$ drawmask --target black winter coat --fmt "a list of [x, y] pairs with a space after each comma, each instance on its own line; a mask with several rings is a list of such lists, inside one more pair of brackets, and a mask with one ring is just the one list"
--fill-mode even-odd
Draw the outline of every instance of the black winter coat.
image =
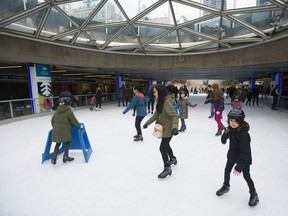
[[240, 172], [242, 172], [245, 167], [252, 164], [251, 148], [250, 145], [251, 140], [250, 135], [248, 132], [250, 128], [249, 124], [248, 123], [244, 121], [244, 122], [241, 126], [240, 131], [239, 128], [234, 129], [229, 126], [227, 130], [222, 134], [221, 140], [222, 144], [226, 144], [227, 139], [230, 139], [230, 143], [229, 148], [227, 155], [227, 159], [232, 162], [236, 163], [235, 169]]

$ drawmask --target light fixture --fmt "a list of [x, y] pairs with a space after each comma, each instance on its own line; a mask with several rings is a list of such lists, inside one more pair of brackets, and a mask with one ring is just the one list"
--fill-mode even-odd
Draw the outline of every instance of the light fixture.
[[88, 75], [92, 73], [70, 73], [68, 74], [63, 74], [63, 76], [76, 76], [83, 75], [81, 76], [85, 75]]
[[6, 69], [17, 68], [21, 68], [23, 66], [0, 66], [0, 69]]
[[60, 70], [51, 70], [52, 73], [57, 73], [66, 72], [66, 70], [62, 70], [58, 69]]

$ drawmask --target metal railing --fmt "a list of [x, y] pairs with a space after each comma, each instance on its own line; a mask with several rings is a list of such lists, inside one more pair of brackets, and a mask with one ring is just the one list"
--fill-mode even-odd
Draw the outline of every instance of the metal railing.
[[[26, 98], [28, 99], [24, 99], [6, 100], [0, 101], [0, 120], [8, 119], [27, 115], [32, 115], [33, 113], [34, 115], [32, 106], [38, 102], [39, 102], [39, 98]], [[75, 108], [89, 106], [89, 104], [88, 99], [94, 96], [92, 95], [94, 94], [88, 94], [86, 95], [74, 95], [74, 97], [78, 100], [79, 104], [73, 104], [71, 105]], [[117, 101], [117, 94], [115, 93], [103, 93], [102, 96], [102, 103], [114, 102]], [[54, 105], [58, 99], [58, 97], [50, 97], [50, 98], [53, 102]], [[52, 111], [51, 109], [49, 110], [42, 110], [39, 112], [48, 112]]]

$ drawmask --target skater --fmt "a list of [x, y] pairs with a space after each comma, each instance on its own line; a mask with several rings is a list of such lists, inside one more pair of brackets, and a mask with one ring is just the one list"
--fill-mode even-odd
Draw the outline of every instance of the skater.
[[[252, 164], [251, 149], [250, 144], [251, 140], [248, 130], [249, 132], [250, 127], [248, 123], [244, 121], [245, 115], [242, 110], [233, 109], [227, 114], [228, 120], [228, 126], [221, 137], [222, 144], [226, 144], [227, 139], [231, 140], [230, 141], [229, 148], [227, 155], [227, 159], [224, 176], [224, 181], [223, 185], [216, 193], [217, 196], [221, 196], [229, 191], [230, 187], [230, 174], [234, 166], [233, 174], [238, 177], [242, 172], [244, 178], [247, 183], [249, 188], [250, 198], [248, 202], [249, 206], [255, 206], [259, 201], [258, 195], [255, 188], [254, 183], [250, 176], [250, 165]], [[234, 167], [235, 163], [237, 165]]]
[[153, 92], [154, 87], [153, 84], [151, 84], [148, 90], [148, 96], [149, 100], [148, 105], [148, 113], [152, 112], [151, 113], [152, 115], [154, 112], [154, 104], [155, 100], [154, 91]]
[[97, 110], [101, 111], [102, 99], [102, 91], [100, 85], [97, 89], [96, 93], [95, 94], [96, 100], [95, 109], [97, 112]]
[[242, 101], [240, 98], [241, 97], [237, 95], [235, 96], [233, 101], [228, 103], [223, 103], [226, 105], [230, 105], [234, 108], [232, 109], [238, 109], [238, 110], [242, 109], [243, 102]]
[[[213, 118], [214, 116], [214, 102], [212, 99], [210, 102], [210, 116], [207, 118]], [[210, 98], [212, 98], [212, 91], [213, 93], [212, 89], [212, 86], [209, 84], [207, 87], [207, 93], [206, 100]]]
[[56, 142], [56, 143], [52, 157], [51, 162], [54, 166], [57, 162], [57, 156], [61, 143], [65, 143], [65, 151], [63, 157], [63, 162], [65, 163], [68, 161], [73, 161], [74, 159], [68, 155], [70, 145], [71, 137], [71, 126], [74, 125], [78, 127], [80, 127], [80, 123], [79, 123], [70, 107], [71, 105], [71, 98], [69, 97], [62, 97], [60, 98], [59, 99], [59, 105], [51, 120], [52, 128], [52, 142]]
[[275, 86], [271, 92], [271, 96], [273, 97], [273, 101], [271, 109], [273, 110], [277, 110], [276, 106], [277, 107], [279, 93], [278, 90], [278, 85], [275, 85]]
[[162, 158], [164, 165], [164, 169], [158, 176], [158, 178], [164, 178], [172, 174], [171, 165], [177, 165], [177, 160], [173, 153], [173, 151], [170, 144], [173, 134], [174, 136], [178, 135], [178, 118], [175, 107], [173, 105], [175, 102], [175, 87], [172, 85], [168, 85], [166, 89], [165, 86], [161, 84], [154, 85], [154, 93], [157, 100], [156, 111], [153, 115], [143, 126], [144, 129], [154, 122], [161, 124], [163, 127], [163, 133], [160, 145], [160, 150]]
[[224, 127], [223, 123], [221, 121], [223, 112], [225, 107], [224, 106], [224, 98], [223, 93], [220, 89], [218, 84], [217, 83], [213, 83], [215, 84], [212, 84], [213, 91], [210, 98], [205, 101], [205, 104], [210, 103], [213, 101], [214, 101], [214, 118], [217, 124], [218, 129], [216, 134], [214, 135], [218, 136], [222, 135], [222, 130], [223, 132]]
[[188, 119], [188, 106], [195, 108], [198, 105], [196, 104], [192, 104], [188, 99], [188, 93], [185, 91], [179, 91], [180, 97], [178, 101], [178, 106], [180, 111], [181, 127], [179, 130], [179, 132], [184, 132], [186, 129], [185, 119]]
[[141, 86], [135, 86], [133, 89], [134, 94], [135, 94], [131, 102], [128, 106], [123, 112], [123, 114], [125, 114], [131, 109], [136, 110], [135, 126], [137, 133], [134, 137], [134, 141], [143, 141], [143, 138], [141, 128], [141, 123], [144, 118], [147, 114], [146, 105], [147, 107], [148, 102], [148, 98], [144, 96]]

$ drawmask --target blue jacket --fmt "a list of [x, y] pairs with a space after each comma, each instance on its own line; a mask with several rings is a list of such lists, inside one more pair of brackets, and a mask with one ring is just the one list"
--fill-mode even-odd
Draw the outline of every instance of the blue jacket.
[[126, 114], [130, 109], [134, 109], [135, 107], [136, 111], [136, 115], [139, 116], [145, 116], [147, 115], [147, 111], [146, 107], [148, 103], [148, 98], [144, 96], [144, 98], [142, 99], [138, 96], [135, 95], [132, 99], [131, 103], [128, 106], [123, 112], [123, 114]]

